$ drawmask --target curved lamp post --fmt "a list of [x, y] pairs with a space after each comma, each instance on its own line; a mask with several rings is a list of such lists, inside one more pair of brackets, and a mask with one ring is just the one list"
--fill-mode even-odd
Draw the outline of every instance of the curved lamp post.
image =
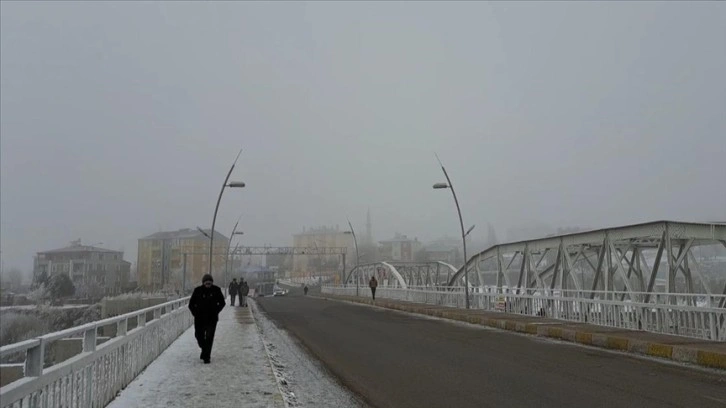
[[437, 183], [433, 185], [433, 189], [450, 189], [452, 193], [456, 206], [460, 223], [461, 233], [463, 244], [464, 267], [465, 289], [465, 305], [466, 309], [470, 309], [469, 297], [468, 271], [466, 267], [467, 260], [466, 245], [466, 236], [474, 227], [470, 228], [469, 231], [465, 231], [462, 217], [457, 197], [452, 183], [445, 168], [437, 156], [437, 160], [438, 160], [447, 182], [445, 183]]
[[238, 159], [241, 154], [242, 150], [240, 150], [228, 172], [222, 185], [216, 204], [213, 219], [211, 231], [209, 236], [210, 240], [209, 257], [209, 264], [208, 273], [212, 275], [213, 251], [213, 245], [216, 219], [219, 207], [223, 193], [226, 187], [235, 188], [241, 188], [245, 187], [245, 183], [237, 181], [238, 182], [229, 182], [229, 179]]
[[225, 277], [224, 283], [225, 287], [225, 294], [227, 290], [228, 276], [229, 253], [232, 241], [235, 235], [242, 235], [244, 232], [237, 232], [237, 228], [240, 220], [241, 219], [241, 215], [239, 216], [233, 228], [232, 232], [228, 241], [228, 246], [226, 251], [225, 268], [225, 273], [224, 277]]
[[[357, 239], [352, 224], [348, 218], [348, 222], [350, 229], [350, 234], [352, 234], [354, 240], [354, 244], [356, 252], [356, 268], [357, 268], [360, 262], [359, 254], [358, 250]], [[356, 296], [359, 296], [359, 280], [356, 276]], [[344, 282], [345, 285], [348, 282]]]

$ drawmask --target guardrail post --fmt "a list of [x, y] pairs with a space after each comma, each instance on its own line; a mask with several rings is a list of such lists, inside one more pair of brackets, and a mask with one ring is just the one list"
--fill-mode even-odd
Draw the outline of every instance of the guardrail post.
[[44, 341], [40, 338], [40, 343], [36, 346], [28, 349], [26, 353], [26, 358], [24, 370], [24, 375], [27, 377], [37, 377], [41, 375], [43, 371], [44, 355]]
[[153, 312], [154, 320], [160, 319], [161, 315], [161, 308], [155, 308]]
[[127, 319], [122, 320], [117, 323], [117, 336], [123, 336], [127, 334], [128, 321], [128, 317]]
[[[97, 327], [94, 327], [85, 331], [83, 341], [83, 352], [92, 352], [96, 350], [97, 336]], [[86, 375], [85, 388], [85, 402], [87, 406], [92, 406], [93, 388], [94, 387], [93, 380], [93, 364], [86, 368], [85, 377]]]
[[83, 345], [83, 352], [91, 352], [96, 350], [97, 336], [97, 329], [95, 326], [91, 329], [89, 329], [84, 332]]
[[142, 313], [138, 315], [137, 316], [137, 327], [142, 327], [146, 325], [146, 313]]

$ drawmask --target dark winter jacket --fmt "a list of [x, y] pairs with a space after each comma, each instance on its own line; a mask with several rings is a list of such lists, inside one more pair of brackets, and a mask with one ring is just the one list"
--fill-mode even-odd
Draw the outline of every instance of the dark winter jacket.
[[376, 288], [378, 285], [378, 283], [374, 276], [373, 276], [369, 282], [369, 287], [372, 288]]
[[189, 307], [196, 320], [209, 321], [218, 322], [218, 315], [225, 306], [226, 304], [224, 296], [221, 289], [218, 286], [214, 285], [208, 288], [203, 285], [195, 288], [192, 295], [189, 303]]
[[249, 293], [250, 288], [249, 287], [246, 281], [239, 287], [239, 292], [240, 296], [247, 296]]
[[228, 290], [229, 290], [229, 294], [233, 296], [236, 296], [240, 288], [241, 287], [239, 283], [235, 282], [231, 282], [229, 285]]

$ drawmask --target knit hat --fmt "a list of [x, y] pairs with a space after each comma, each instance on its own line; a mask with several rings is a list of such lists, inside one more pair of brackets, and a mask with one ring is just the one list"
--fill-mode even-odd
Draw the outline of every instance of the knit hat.
[[202, 279], [202, 283], [206, 282], [207, 281], [212, 281], [213, 283], [213, 278], [211, 274], [205, 274]]

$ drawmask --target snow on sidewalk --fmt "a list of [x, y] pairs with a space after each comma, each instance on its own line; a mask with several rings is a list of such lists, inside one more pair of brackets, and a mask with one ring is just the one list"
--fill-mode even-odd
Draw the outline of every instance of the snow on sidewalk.
[[112, 401], [107, 407], [114, 408], [141, 407], [198, 407], [211, 406], [223, 408], [228, 407], [246, 407], [281, 408], [285, 405], [250, 308], [226, 305], [220, 315], [211, 356], [211, 364], [204, 364], [199, 358], [200, 350], [195, 339], [193, 327], [187, 330], [173, 343]]

